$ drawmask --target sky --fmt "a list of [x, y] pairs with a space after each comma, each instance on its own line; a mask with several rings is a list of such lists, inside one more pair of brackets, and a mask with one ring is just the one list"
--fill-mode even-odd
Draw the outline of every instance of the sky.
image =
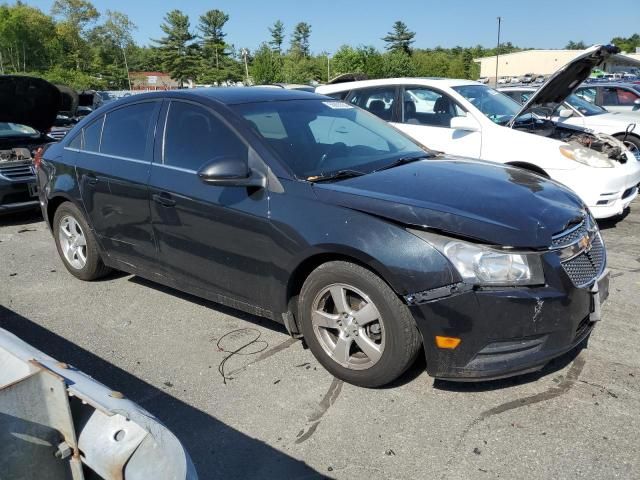
[[[228, 42], [239, 48], [245, 47], [253, 50], [269, 38], [268, 28], [279, 18], [284, 24], [288, 35], [296, 23], [304, 21], [311, 25], [311, 50], [316, 53], [325, 52], [334, 53], [342, 44], [359, 45], [372, 45], [383, 50], [384, 42], [380, 39], [388, 33], [396, 19], [405, 22], [412, 31], [416, 32], [414, 48], [423, 48], [483, 45], [487, 47], [495, 46], [497, 38], [497, 15], [502, 17], [501, 42], [510, 42], [521, 47], [544, 48], [563, 48], [569, 40], [582, 41], [588, 44], [609, 42], [613, 36], [627, 36], [640, 31], [640, 10], [637, 0], [616, 0], [614, 9], [601, 0], [447, 0], [443, 1], [421, 0], [268, 0], [217, 0], [209, 2], [188, 0], [91, 0], [101, 13], [108, 9], [117, 10], [127, 14], [138, 27], [134, 36], [139, 45], [151, 44], [150, 39], [162, 37], [160, 26], [167, 11], [178, 8], [188, 15], [194, 30], [200, 15], [209, 9], [217, 8], [229, 14], [230, 19], [225, 28]], [[49, 12], [54, 0], [26, 0], [25, 3]]]

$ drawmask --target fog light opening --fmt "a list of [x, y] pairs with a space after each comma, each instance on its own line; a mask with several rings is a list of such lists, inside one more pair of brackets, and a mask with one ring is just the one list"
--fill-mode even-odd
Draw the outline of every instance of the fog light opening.
[[456, 337], [436, 336], [435, 335], [435, 339], [437, 347], [443, 349], [455, 349], [461, 343], [461, 339]]

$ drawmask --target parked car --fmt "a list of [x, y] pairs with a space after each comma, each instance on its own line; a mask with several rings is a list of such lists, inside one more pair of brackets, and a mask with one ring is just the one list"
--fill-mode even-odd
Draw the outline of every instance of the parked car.
[[501, 77], [499, 77], [497, 83], [500, 84], [508, 84], [512, 82], [512, 78], [511, 77], [507, 77], [503, 76]]
[[546, 81], [546, 77], [543, 75], [538, 75], [533, 81], [532, 83], [537, 84], [542, 84]]
[[532, 83], [536, 76], [532, 73], [528, 73], [524, 75], [523, 75], [520, 80], [523, 83]]
[[283, 323], [291, 334], [303, 337], [314, 355], [334, 376], [354, 384], [372, 387], [390, 383], [408, 368], [424, 346], [429, 374], [440, 378], [459, 379], [493, 378], [538, 369], [552, 358], [574, 347], [586, 338], [600, 316], [600, 305], [608, 290], [605, 248], [596, 225], [578, 196], [561, 185], [517, 168], [435, 154], [371, 114], [334, 98], [291, 90], [249, 88], [241, 89], [201, 89], [150, 93], [112, 103], [86, 117], [61, 142], [46, 148], [38, 168], [41, 205], [63, 263], [71, 274], [86, 281], [103, 277], [112, 267]]
[[480, 83], [484, 84], [488, 84], [489, 82], [489, 78], [487, 77], [481, 77], [476, 80]]
[[267, 88], [279, 88], [286, 89], [303, 91], [314, 92], [315, 88], [314, 86], [302, 84], [278, 83], [263, 85], [256, 85], [256, 87]]
[[53, 85], [42, 79], [24, 76], [7, 76], [0, 76], [0, 214], [10, 212], [33, 209], [38, 207], [37, 188], [33, 160], [39, 148], [55, 140], [46, 133], [54, 123], [61, 104], [60, 91]]
[[[620, 215], [638, 194], [637, 186], [640, 181], [640, 163], [621, 141], [608, 135], [594, 134], [575, 126], [561, 125], [539, 119], [533, 112], [563, 101], [572, 91], [572, 86], [580, 84], [592, 65], [596, 65], [604, 61], [617, 50], [613, 47], [595, 46], [554, 74], [524, 106], [490, 87], [469, 80], [411, 78], [385, 79], [331, 86], [317, 87], [316, 92], [343, 98], [348, 102], [366, 109], [400, 129], [422, 144], [447, 153], [505, 163], [527, 169], [561, 182], [577, 192], [589, 207], [595, 217], [600, 219]], [[425, 108], [413, 99], [418, 96], [430, 99]], [[394, 99], [388, 103], [376, 101], [383, 96]]]
[[[572, 94], [550, 114], [546, 112], [540, 112], [554, 122], [588, 129], [598, 133], [603, 133], [611, 135], [620, 140], [633, 152], [636, 158], [640, 159], [640, 116], [618, 112], [609, 112], [603, 108], [586, 101], [575, 94]], [[535, 87], [519, 86], [521, 87], [504, 87], [497, 89], [521, 104], [526, 103], [536, 91]]]
[[589, 102], [604, 108], [611, 112], [632, 112], [640, 118], [640, 85], [629, 83], [612, 83], [602, 82], [604, 83], [585, 84], [576, 89], [576, 95]]
[[79, 100], [79, 106], [88, 107], [94, 110], [100, 107], [104, 102], [102, 95], [98, 92], [94, 90], [86, 90], [78, 92]]

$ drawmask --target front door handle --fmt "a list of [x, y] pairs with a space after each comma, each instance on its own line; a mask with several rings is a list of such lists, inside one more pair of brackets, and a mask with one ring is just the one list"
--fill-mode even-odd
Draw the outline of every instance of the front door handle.
[[154, 201], [166, 207], [172, 207], [176, 205], [176, 202], [169, 193], [163, 192], [159, 193], [161, 194], [153, 194], [152, 197]]

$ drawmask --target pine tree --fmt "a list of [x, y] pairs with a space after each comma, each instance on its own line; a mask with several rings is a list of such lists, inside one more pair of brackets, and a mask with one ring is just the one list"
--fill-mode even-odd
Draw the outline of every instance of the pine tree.
[[206, 12], [205, 14], [200, 16], [200, 22], [198, 28], [201, 33], [203, 54], [206, 58], [211, 53], [215, 61], [216, 69], [220, 69], [220, 56], [229, 55], [226, 51], [227, 46], [224, 40], [225, 34], [222, 30], [224, 26], [229, 19], [229, 15], [220, 10], [214, 9]]
[[311, 26], [305, 22], [301, 22], [296, 25], [292, 34], [291, 43], [291, 52], [305, 57], [309, 56], [310, 52], [310, 48], [309, 39], [311, 31]]
[[393, 32], [390, 32], [381, 39], [387, 43], [386, 49], [390, 51], [400, 51], [410, 55], [412, 54], [411, 46], [414, 42], [415, 32], [410, 31], [405, 23], [401, 21], [396, 21], [393, 26]]
[[196, 37], [190, 31], [190, 24], [188, 16], [183, 13], [179, 10], [172, 10], [165, 17], [161, 28], [166, 35], [162, 38], [158, 40], [153, 40], [160, 46], [158, 47], [163, 68], [170, 74], [172, 78], [180, 83], [180, 87], [184, 85], [184, 81], [196, 74], [197, 54], [197, 46], [194, 42]]
[[272, 27], [268, 28], [272, 38], [269, 44], [274, 51], [281, 53], [284, 40], [284, 24], [279, 20], [277, 20]]

